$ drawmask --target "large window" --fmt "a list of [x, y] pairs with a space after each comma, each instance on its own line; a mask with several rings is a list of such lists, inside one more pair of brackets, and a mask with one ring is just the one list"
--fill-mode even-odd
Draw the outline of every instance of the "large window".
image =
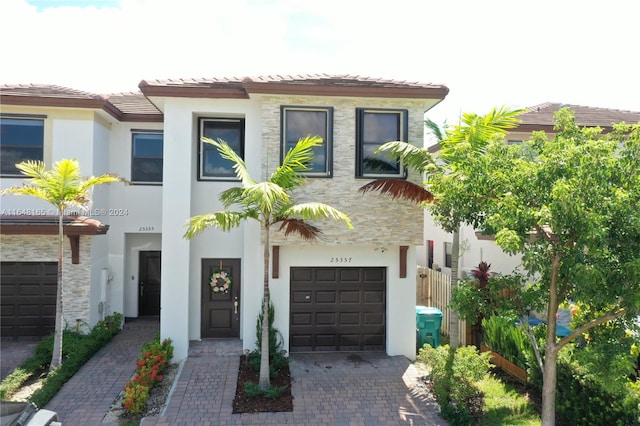
[[133, 183], [142, 184], [157, 184], [162, 182], [163, 170], [163, 134], [158, 132], [137, 131], [133, 131], [132, 136], [132, 160], [131, 179]]
[[317, 135], [321, 137], [323, 141], [322, 145], [313, 148], [313, 162], [309, 165], [309, 169], [305, 174], [311, 176], [330, 177], [332, 174], [332, 134], [333, 108], [327, 107], [303, 107], [281, 106], [281, 161], [289, 150], [294, 147], [299, 140], [304, 137]]
[[199, 171], [198, 179], [203, 180], [236, 180], [236, 175], [233, 169], [233, 165], [232, 161], [222, 158], [215, 146], [201, 141], [201, 137], [206, 137], [217, 141], [221, 139], [227, 143], [241, 158], [244, 158], [244, 119], [226, 118], [202, 118], [200, 121], [198, 140], [199, 152]]
[[30, 117], [26, 117], [8, 116], [4, 115], [0, 117], [0, 174], [7, 176], [21, 175], [15, 164], [20, 162], [29, 160], [38, 161], [43, 161], [44, 131], [44, 116]]
[[408, 115], [406, 110], [390, 110], [357, 108], [356, 113], [356, 176], [368, 178], [389, 177], [404, 177], [404, 171], [400, 162], [390, 158], [386, 153], [376, 154], [375, 150], [385, 143], [391, 141], [407, 141], [407, 135]]

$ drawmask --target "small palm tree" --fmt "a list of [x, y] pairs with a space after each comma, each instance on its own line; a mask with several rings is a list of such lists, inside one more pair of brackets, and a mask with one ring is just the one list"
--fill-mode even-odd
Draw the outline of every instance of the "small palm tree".
[[[462, 123], [451, 128], [445, 124], [441, 127], [427, 118], [425, 125], [432, 138], [438, 141], [441, 149], [434, 156], [425, 149], [400, 141], [394, 141], [383, 144], [377, 151], [388, 152], [392, 157], [400, 159], [405, 167], [427, 176], [427, 181], [422, 185], [401, 179], [385, 178], [377, 179], [361, 187], [359, 191], [363, 193], [374, 191], [389, 195], [393, 198], [405, 199], [420, 204], [426, 208], [429, 203], [438, 203], [433, 194], [428, 189], [430, 175], [457, 173], [457, 166], [470, 155], [481, 155], [488, 144], [497, 134], [504, 135], [508, 129], [516, 127], [521, 110], [511, 110], [504, 107], [492, 109], [487, 115], [481, 116], [466, 112], [462, 118]], [[452, 289], [458, 282], [458, 265], [460, 245], [459, 236], [460, 223], [453, 213], [450, 218], [442, 223], [445, 230], [452, 233], [452, 250], [451, 281]], [[458, 317], [456, 312], [452, 311], [450, 317], [450, 343], [453, 348], [459, 347]]]
[[211, 227], [227, 231], [237, 227], [245, 220], [252, 219], [260, 223], [264, 236], [264, 271], [262, 312], [263, 316], [262, 327], [260, 375], [259, 384], [262, 390], [268, 390], [271, 386], [269, 375], [269, 346], [268, 342], [269, 306], [269, 286], [270, 230], [273, 225], [280, 224], [279, 230], [284, 231], [285, 236], [296, 234], [306, 240], [312, 240], [320, 237], [321, 231], [306, 221], [316, 219], [329, 218], [346, 223], [347, 228], [352, 229], [351, 221], [347, 215], [328, 205], [317, 202], [293, 204], [291, 192], [305, 183], [305, 178], [301, 173], [308, 169], [308, 164], [312, 161], [313, 155], [312, 148], [321, 144], [323, 140], [318, 136], [301, 138], [296, 145], [285, 156], [280, 167], [266, 181], [260, 182], [254, 180], [250, 175], [243, 160], [222, 140], [214, 140], [202, 137], [202, 141], [214, 145], [224, 158], [232, 161], [236, 175], [242, 183], [242, 187], [234, 187], [222, 192], [219, 197], [225, 209], [236, 206], [238, 211], [225, 210], [194, 216], [189, 219], [184, 237], [190, 239]]
[[26, 161], [16, 164], [16, 168], [25, 176], [31, 178], [28, 184], [9, 188], [2, 191], [2, 195], [9, 194], [34, 196], [43, 200], [54, 206], [57, 210], [58, 218], [58, 259], [57, 282], [56, 311], [53, 352], [50, 367], [50, 371], [62, 364], [63, 308], [63, 216], [66, 209], [73, 208], [87, 208], [91, 201], [90, 190], [93, 186], [123, 180], [111, 174], [90, 177], [85, 179], [81, 177], [79, 162], [74, 159], [64, 159], [54, 163], [52, 169], [47, 170], [43, 161]]

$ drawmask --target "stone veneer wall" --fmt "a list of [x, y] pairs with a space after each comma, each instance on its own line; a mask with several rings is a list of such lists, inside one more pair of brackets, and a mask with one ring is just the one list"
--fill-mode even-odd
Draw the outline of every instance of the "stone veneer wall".
[[[64, 243], [64, 257], [63, 272], [64, 276], [63, 299], [63, 317], [67, 327], [75, 329], [77, 319], [82, 320], [84, 324], [89, 323], [90, 312], [91, 261], [90, 257], [92, 237], [88, 236], [80, 236], [80, 264], [71, 264], [71, 257], [69, 239], [65, 236]], [[57, 262], [58, 247], [57, 242], [57, 235], [0, 235], [0, 261], [19, 262]]]
[[[377, 193], [360, 194], [358, 189], [373, 179], [355, 179], [356, 131], [356, 108], [384, 108], [408, 110], [408, 141], [413, 144], [422, 147], [424, 138], [424, 118], [425, 104], [423, 100], [281, 96], [263, 96], [262, 101], [262, 114], [263, 164], [267, 165], [266, 175], [270, 175], [280, 163], [280, 106], [322, 106], [333, 107], [333, 178], [309, 178], [306, 185], [295, 197], [296, 202], [316, 201], [326, 203], [346, 213], [352, 221], [354, 229], [350, 231], [341, 224], [328, 220], [317, 224], [323, 232], [319, 243], [334, 245], [421, 245], [423, 233], [423, 209], [411, 203], [395, 200]], [[285, 238], [281, 233], [274, 233], [271, 243], [291, 245], [310, 244], [295, 238]], [[410, 181], [421, 183], [421, 177], [414, 173], [409, 176]]]

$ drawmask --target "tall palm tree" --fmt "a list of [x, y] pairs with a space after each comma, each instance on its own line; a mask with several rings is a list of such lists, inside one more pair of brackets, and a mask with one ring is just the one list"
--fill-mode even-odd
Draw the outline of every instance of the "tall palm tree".
[[[427, 180], [421, 185], [403, 179], [385, 178], [377, 179], [361, 187], [360, 192], [378, 191], [383, 194], [417, 203], [426, 208], [433, 203], [437, 203], [437, 199], [430, 191], [430, 176], [459, 173], [459, 165], [470, 155], [482, 155], [486, 146], [497, 135], [504, 135], [508, 129], [514, 128], [518, 122], [517, 117], [522, 110], [511, 110], [503, 107], [493, 109], [485, 116], [469, 113], [462, 114], [461, 124], [451, 127], [446, 125], [440, 126], [428, 119], [424, 122], [430, 136], [440, 144], [440, 150], [433, 156], [428, 150], [400, 141], [394, 141], [383, 144], [377, 152], [387, 152], [393, 157], [401, 160], [404, 166], [426, 176]], [[458, 284], [458, 264], [460, 253], [460, 223], [454, 212], [439, 223], [445, 230], [452, 233], [451, 288]], [[453, 309], [450, 316], [450, 344], [452, 348], [457, 348], [459, 344], [458, 315]]]
[[[301, 173], [308, 169], [308, 164], [312, 161], [313, 155], [312, 148], [321, 144], [323, 140], [318, 136], [301, 138], [296, 145], [285, 156], [280, 167], [276, 169], [266, 181], [258, 182], [251, 177], [243, 160], [222, 140], [214, 140], [203, 137], [202, 141], [214, 145], [224, 158], [232, 161], [235, 172], [242, 185], [224, 191], [218, 196], [226, 210], [194, 216], [189, 219], [184, 237], [190, 239], [211, 227], [227, 231], [237, 227], [245, 220], [252, 219], [259, 222], [264, 236], [264, 271], [262, 313], [263, 317], [262, 324], [260, 376], [259, 383], [262, 390], [268, 390], [271, 386], [269, 372], [269, 288], [270, 232], [272, 225], [280, 224], [279, 229], [287, 236], [291, 234], [297, 235], [306, 240], [317, 239], [321, 233], [320, 229], [306, 221], [310, 220], [328, 218], [345, 223], [348, 228], [352, 229], [351, 221], [347, 215], [328, 205], [317, 202], [294, 204], [291, 193], [305, 183], [305, 178]], [[239, 210], [227, 210], [233, 206]]]
[[43, 161], [26, 161], [16, 164], [16, 168], [25, 176], [31, 178], [28, 184], [9, 188], [2, 191], [2, 195], [8, 194], [33, 196], [41, 199], [56, 207], [58, 219], [58, 257], [57, 280], [56, 312], [53, 351], [50, 366], [50, 371], [62, 364], [63, 308], [63, 220], [64, 212], [70, 208], [86, 208], [91, 204], [90, 190], [93, 186], [123, 180], [112, 174], [105, 174], [84, 179], [80, 173], [80, 166], [78, 161], [74, 159], [63, 159], [53, 164], [52, 168], [47, 170]]

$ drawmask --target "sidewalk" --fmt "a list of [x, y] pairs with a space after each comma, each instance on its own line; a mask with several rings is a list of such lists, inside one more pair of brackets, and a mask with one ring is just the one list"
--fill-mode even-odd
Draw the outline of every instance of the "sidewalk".
[[143, 344], [152, 341], [159, 331], [159, 322], [157, 318], [140, 318], [126, 321], [123, 330], [113, 338], [109, 344], [101, 349], [66, 383], [54, 398], [44, 408], [57, 412], [64, 426], [96, 426], [101, 424], [102, 420], [123, 387], [133, 374], [136, 367], [135, 362]]

